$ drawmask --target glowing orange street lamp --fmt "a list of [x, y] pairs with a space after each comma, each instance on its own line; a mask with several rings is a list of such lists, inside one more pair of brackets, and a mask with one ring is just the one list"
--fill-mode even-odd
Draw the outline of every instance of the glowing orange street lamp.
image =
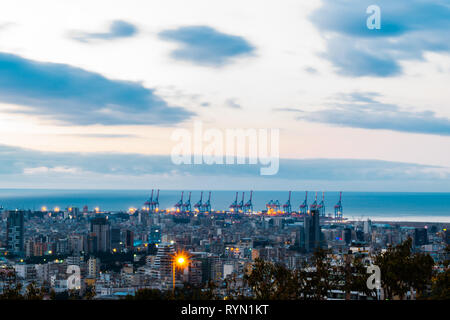
[[173, 270], [173, 295], [175, 294], [175, 290], [176, 268], [183, 269], [190, 263], [189, 259], [186, 253], [182, 252], [177, 252], [173, 257], [173, 264], [172, 262]]

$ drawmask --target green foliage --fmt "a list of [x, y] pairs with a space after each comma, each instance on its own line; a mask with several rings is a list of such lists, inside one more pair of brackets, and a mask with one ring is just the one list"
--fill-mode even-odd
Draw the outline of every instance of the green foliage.
[[43, 290], [36, 287], [34, 282], [28, 285], [26, 289], [25, 298], [27, 300], [42, 300], [43, 298]]
[[310, 266], [305, 265], [301, 268], [297, 270], [290, 270], [280, 264], [275, 264], [258, 259], [256, 260], [250, 275], [246, 276], [245, 279], [252, 290], [256, 299], [271, 300], [290, 300], [294, 299], [317, 300], [321, 300], [326, 298], [329, 291], [336, 287], [338, 278], [337, 273], [337, 268], [333, 268], [327, 251], [320, 249], [313, 254], [313, 264]]
[[22, 284], [18, 281], [14, 269], [7, 269], [1, 270], [0, 277], [0, 281], [4, 284], [2, 288], [0, 296], [0, 300], [4, 299], [9, 300], [21, 300], [25, 298], [20, 294], [22, 288]]
[[432, 282], [431, 293], [429, 297], [429, 299], [440, 300], [450, 300], [450, 269], [448, 269], [444, 272], [439, 274], [435, 277], [434, 278]]
[[274, 264], [270, 263], [258, 258], [256, 259], [252, 270], [250, 275], [246, 277], [248, 284], [253, 291], [256, 299], [263, 300], [269, 300], [277, 298], [278, 288], [274, 285], [275, 281], [275, 268]]
[[396, 295], [402, 300], [409, 289], [414, 288], [421, 295], [431, 281], [434, 261], [428, 254], [412, 253], [412, 238], [409, 239], [395, 247], [388, 249], [385, 253], [377, 255], [374, 263], [380, 267], [382, 286], [384, 290], [386, 298], [393, 299]]
[[96, 295], [95, 288], [94, 286], [88, 285], [85, 290], [84, 295], [84, 299], [89, 300], [93, 299], [95, 296]]

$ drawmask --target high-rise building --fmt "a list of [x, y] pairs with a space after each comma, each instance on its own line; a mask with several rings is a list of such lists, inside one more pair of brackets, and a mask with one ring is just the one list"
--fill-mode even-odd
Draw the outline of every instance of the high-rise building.
[[361, 230], [357, 230], [356, 233], [356, 240], [360, 242], [364, 242], [365, 240], [364, 232]]
[[352, 238], [352, 230], [349, 228], [345, 228], [344, 231], [344, 240], [347, 245], [351, 244]]
[[415, 233], [414, 242], [415, 246], [419, 246], [428, 244], [428, 238], [427, 229], [425, 228], [415, 228]]
[[111, 231], [111, 246], [114, 251], [115, 248], [117, 252], [118, 251], [121, 249], [120, 241], [121, 243], [121, 229], [119, 228], [112, 228]]
[[79, 254], [80, 252], [84, 251], [83, 246], [83, 236], [81, 235], [70, 235], [68, 239], [69, 243], [69, 251], [75, 254]]
[[154, 264], [154, 268], [155, 272], [160, 280], [172, 280], [172, 270], [173, 256], [175, 253], [175, 249], [173, 243], [161, 243], [158, 245], [158, 249]]
[[98, 275], [100, 270], [100, 261], [98, 258], [90, 257], [88, 261], [88, 275], [93, 278], [97, 278]]
[[196, 286], [201, 285], [202, 281], [202, 261], [199, 259], [192, 259], [188, 267], [189, 276], [188, 281], [191, 284]]
[[8, 252], [17, 255], [22, 255], [24, 251], [24, 212], [16, 210], [17, 211], [9, 211], [7, 218], [7, 248]]
[[106, 217], [97, 217], [92, 219], [90, 223], [91, 225], [91, 233], [95, 234], [96, 238], [97, 245], [96, 250], [99, 252], [110, 252], [111, 248], [111, 227], [109, 222]]
[[130, 230], [126, 230], [125, 235], [125, 246], [128, 250], [132, 250], [134, 246], [134, 235], [133, 231]]
[[86, 242], [84, 246], [86, 249], [87, 253], [91, 253], [90, 254], [98, 252], [97, 241], [97, 237], [95, 233], [89, 233], [85, 238]]
[[150, 231], [148, 239], [148, 242], [152, 244], [160, 243], [161, 241], [161, 230], [160, 226], [156, 225], [152, 225]]
[[367, 219], [367, 221], [364, 221], [363, 228], [364, 233], [367, 234], [371, 234], [372, 232], [372, 223], [370, 219]]
[[321, 237], [320, 218], [320, 214], [319, 210], [313, 209], [304, 217], [304, 223], [305, 251], [309, 252], [313, 251], [321, 246]]
[[80, 217], [80, 209], [77, 207], [72, 207], [70, 208], [69, 209], [69, 213], [71, 217], [72, 215], [72, 218], [77, 219]]

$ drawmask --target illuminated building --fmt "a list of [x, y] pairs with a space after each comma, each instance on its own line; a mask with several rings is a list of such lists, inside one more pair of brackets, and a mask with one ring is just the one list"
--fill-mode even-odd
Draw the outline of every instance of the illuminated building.
[[7, 250], [11, 253], [18, 255], [22, 255], [24, 250], [24, 211], [9, 211], [7, 218]]
[[175, 249], [173, 243], [161, 243], [158, 245], [158, 249], [154, 264], [154, 269], [155, 273], [160, 280], [163, 281], [172, 280], [172, 270], [173, 256], [175, 253]]
[[100, 268], [100, 260], [97, 258], [90, 257], [88, 261], [88, 276], [93, 278], [97, 278]]
[[110, 252], [111, 248], [111, 227], [109, 221], [104, 217], [93, 218], [90, 222], [91, 228], [91, 233], [95, 234], [96, 238], [96, 251], [101, 252]]
[[151, 228], [148, 239], [148, 242], [152, 244], [160, 243], [161, 241], [161, 229], [159, 226], [155, 225], [154, 224]]
[[311, 252], [315, 249], [320, 247], [321, 241], [320, 236], [321, 238], [320, 219], [320, 213], [318, 209], [314, 209], [309, 211], [311, 212], [305, 216], [304, 219], [305, 251]]
[[111, 246], [114, 253], [114, 250], [115, 248], [115, 252], [120, 251], [121, 247], [121, 229], [119, 228], [112, 228], [111, 231]]

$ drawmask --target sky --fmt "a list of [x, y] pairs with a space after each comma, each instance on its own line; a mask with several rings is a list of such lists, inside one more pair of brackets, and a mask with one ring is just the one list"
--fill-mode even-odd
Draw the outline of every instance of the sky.
[[[450, 192], [450, 0], [283, 0], [244, 1], [176, 0], [156, 1], [134, 0], [61, 1], [55, 0], [28, 1], [17, 0], [0, 2], [0, 188], [135, 189], [316, 190]], [[205, 127], [223, 130], [237, 128], [280, 128], [280, 171], [274, 176], [261, 176], [256, 165], [174, 165], [169, 157], [176, 143], [170, 138], [175, 129], [192, 129], [195, 121], [201, 121]], [[381, 8], [381, 29], [367, 29], [367, 7], [374, 4]]]

